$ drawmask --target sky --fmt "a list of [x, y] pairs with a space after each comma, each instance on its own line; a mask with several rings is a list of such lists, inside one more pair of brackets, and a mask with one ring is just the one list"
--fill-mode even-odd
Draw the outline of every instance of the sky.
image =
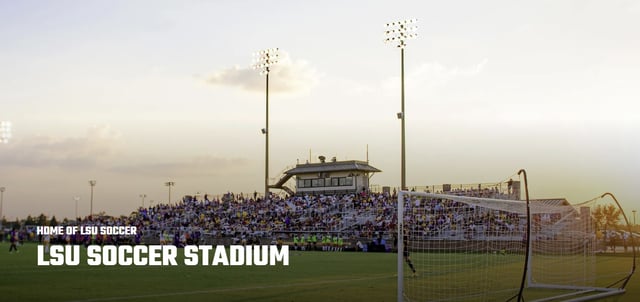
[[384, 23], [417, 17], [417, 39], [409, 40], [405, 49], [407, 185], [414, 186], [448, 183], [489, 183], [502, 181], [526, 168], [532, 198], [564, 197], [574, 204], [612, 191], [628, 213], [640, 207], [636, 188], [639, 168], [640, 89], [640, 3], [636, 1], [340, 1], [0, 1], [0, 121], [12, 121], [12, 139], [0, 147], [0, 186], [5, 187], [2, 213], [8, 220], [42, 213], [59, 218], [75, 216], [77, 195], [79, 215], [88, 215], [91, 191], [88, 180], [95, 180], [93, 212], [104, 211], [113, 215], [128, 214], [142, 203], [140, 195], [146, 193], [146, 204], [167, 201], [168, 189], [163, 183], [173, 180], [172, 200], [186, 194], [263, 191], [264, 179], [264, 137], [259, 130], [265, 126], [265, 78], [251, 67], [254, 51], [278, 47], [282, 58], [270, 73], [270, 177], [276, 178], [286, 169], [322, 155], [343, 160], [364, 160], [383, 171], [372, 176], [371, 184], [400, 186], [400, 123], [395, 114], [400, 111], [400, 50], [384, 42]]

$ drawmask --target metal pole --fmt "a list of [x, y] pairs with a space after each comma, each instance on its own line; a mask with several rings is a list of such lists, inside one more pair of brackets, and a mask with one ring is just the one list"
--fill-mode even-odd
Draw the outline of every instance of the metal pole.
[[265, 80], [266, 99], [265, 106], [265, 128], [262, 129], [262, 132], [265, 136], [265, 168], [264, 191], [264, 199], [268, 198], [269, 194], [269, 77], [270, 67], [278, 62], [278, 48], [273, 48], [260, 51], [253, 55], [257, 56], [255, 66], [254, 64], [254, 69], [259, 69], [262, 76], [262, 74], [266, 75]]
[[405, 154], [406, 156], [405, 150], [406, 152], [405, 143], [405, 101], [404, 68], [404, 46], [401, 50], [401, 190], [407, 190], [406, 183], [406, 161]]
[[78, 197], [74, 197], [75, 205], [75, 220], [78, 221], [78, 202], [80, 198]]
[[168, 199], [167, 204], [171, 204], [171, 187], [175, 185], [175, 182], [171, 181], [167, 181], [169, 182], [165, 182], [165, 186], [169, 187], [168, 188]]
[[94, 180], [90, 180], [89, 183], [91, 187], [90, 207], [90, 216], [93, 216], [93, 202], [94, 188], [96, 184], [96, 181]]
[[404, 204], [404, 192], [400, 191], [398, 194], [397, 207], [397, 240], [398, 244], [397, 259], [397, 302], [404, 302], [403, 294], [404, 266], [404, 237], [403, 226], [404, 218], [403, 220]]
[[142, 208], [144, 208], [144, 201], [147, 195], [145, 194], [141, 194], [140, 196], [142, 200]]
[[269, 194], [268, 180], [269, 176], [269, 67], [267, 67], [266, 70], [267, 71], [266, 76], [266, 113], [265, 140], [266, 138], [265, 147], [265, 200], [268, 198]]
[[3, 195], [6, 188], [4, 187], [0, 187], [0, 227], [2, 227], [3, 215]]
[[524, 301], [523, 293], [525, 286], [527, 278], [531, 281], [531, 271], [529, 270], [531, 259], [532, 252], [531, 237], [531, 215], [530, 204], [527, 175], [525, 170], [521, 169], [518, 173], [523, 175], [525, 188], [526, 206], [527, 227], [526, 240], [526, 245], [527, 249], [525, 252], [525, 261], [523, 270], [523, 274], [520, 287], [519, 292], [515, 297], [517, 297], [517, 302]]
[[401, 179], [400, 190], [407, 190], [406, 177], [406, 139], [405, 130], [406, 126], [405, 121], [406, 118], [405, 113], [405, 96], [404, 63], [404, 48], [407, 46], [406, 41], [417, 37], [417, 34], [413, 32], [418, 28], [411, 25], [417, 22], [416, 18], [406, 20], [387, 23], [386, 25], [387, 29], [385, 32], [386, 36], [385, 43], [392, 43], [401, 50], [401, 58], [400, 62], [401, 68], [401, 110], [398, 114], [398, 118], [401, 119]]

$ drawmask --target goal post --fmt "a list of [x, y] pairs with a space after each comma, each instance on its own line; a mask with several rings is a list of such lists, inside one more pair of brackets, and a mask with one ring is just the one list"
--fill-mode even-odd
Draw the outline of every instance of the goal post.
[[[398, 301], [507, 301], [524, 300], [523, 295], [530, 301], [586, 301], [624, 293], [625, 286], [635, 271], [636, 240], [622, 209], [617, 202], [607, 202], [603, 197], [571, 206], [565, 199], [531, 200], [529, 206], [524, 201], [419, 192], [402, 191], [398, 193], [397, 214], [397, 267]], [[616, 268], [606, 267], [602, 262], [615, 253], [632, 253], [633, 257], [628, 266]]]
[[[585, 301], [623, 294], [627, 283], [635, 271], [636, 252], [637, 248], [631, 227], [622, 208], [612, 194], [606, 193], [601, 196], [579, 204], [572, 205], [564, 200], [545, 199], [533, 202], [531, 215], [532, 227], [530, 269], [527, 273], [527, 284], [529, 288], [561, 291], [566, 301]], [[628, 266], [613, 267], [608, 264], [612, 257], [619, 259], [628, 259]], [[624, 254], [624, 258], [620, 258], [618, 254]], [[611, 196], [613, 201], [604, 197]]]
[[419, 192], [402, 191], [398, 195], [398, 221], [397, 225], [398, 251], [397, 269], [398, 273], [398, 301], [506, 301], [518, 296], [520, 289], [526, 258], [527, 243], [525, 234], [527, 229], [526, 203], [522, 201]]

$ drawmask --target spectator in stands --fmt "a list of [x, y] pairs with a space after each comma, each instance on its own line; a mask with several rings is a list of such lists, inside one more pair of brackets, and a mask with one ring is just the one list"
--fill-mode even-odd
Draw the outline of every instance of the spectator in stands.
[[[203, 234], [228, 242], [230, 238], [245, 238], [247, 244], [260, 241], [256, 238], [270, 237], [299, 231], [304, 237], [304, 245], [298, 233], [293, 235], [294, 248], [313, 249], [318, 239], [315, 234], [324, 234], [320, 240], [323, 250], [342, 250], [346, 237], [365, 244], [367, 238], [373, 238], [377, 242], [368, 250], [385, 250], [386, 242], [385, 234], [394, 234], [398, 222], [395, 216], [396, 208], [396, 198], [387, 194], [370, 193], [360, 194], [313, 195], [284, 197], [273, 195], [267, 200], [251, 198], [251, 194], [235, 194], [229, 193], [220, 198], [208, 196], [203, 200], [185, 198], [181, 203], [171, 205], [161, 204], [139, 209], [131, 215], [119, 217], [97, 216], [83, 219], [78, 223], [82, 226], [108, 226], [127, 225], [136, 226], [149, 243], [171, 244], [182, 245], [199, 243]], [[462, 240], [478, 236], [518, 236], [523, 231], [519, 216], [500, 213], [478, 211], [469, 205], [444, 199], [417, 197], [405, 202], [406, 212], [412, 214], [405, 224], [412, 226], [415, 236], [432, 237], [445, 236]], [[502, 196], [498, 189], [479, 188], [455, 189], [454, 194], [498, 198]], [[141, 238], [121, 236], [101, 236], [94, 238], [93, 243], [102, 244], [141, 243]], [[90, 244], [91, 236], [73, 236], [69, 239], [71, 244]], [[51, 238], [63, 243], [67, 238]], [[399, 238], [394, 237], [394, 248]], [[339, 230], [343, 233], [338, 236], [335, 232]]]

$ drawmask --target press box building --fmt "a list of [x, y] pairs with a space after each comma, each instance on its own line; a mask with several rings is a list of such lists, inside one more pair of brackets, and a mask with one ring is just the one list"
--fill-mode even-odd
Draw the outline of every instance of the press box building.
[[[332, 194], [369, 192], [369, 181], [373, 174], [382, 171], [370, 165], [365, 161], [354, 160], [342, 161], [338, 161], [334, 158], [330, 161], [325, 161], [325, 156], [319, 156], [320, 162], [314, 163], [297, 164], [294, 168], [285, 171], [283, 177], [271, 187], [284, 190], [292, 194]], [[283, 185], [293, 176], [295, 180], [295, 193]]]

